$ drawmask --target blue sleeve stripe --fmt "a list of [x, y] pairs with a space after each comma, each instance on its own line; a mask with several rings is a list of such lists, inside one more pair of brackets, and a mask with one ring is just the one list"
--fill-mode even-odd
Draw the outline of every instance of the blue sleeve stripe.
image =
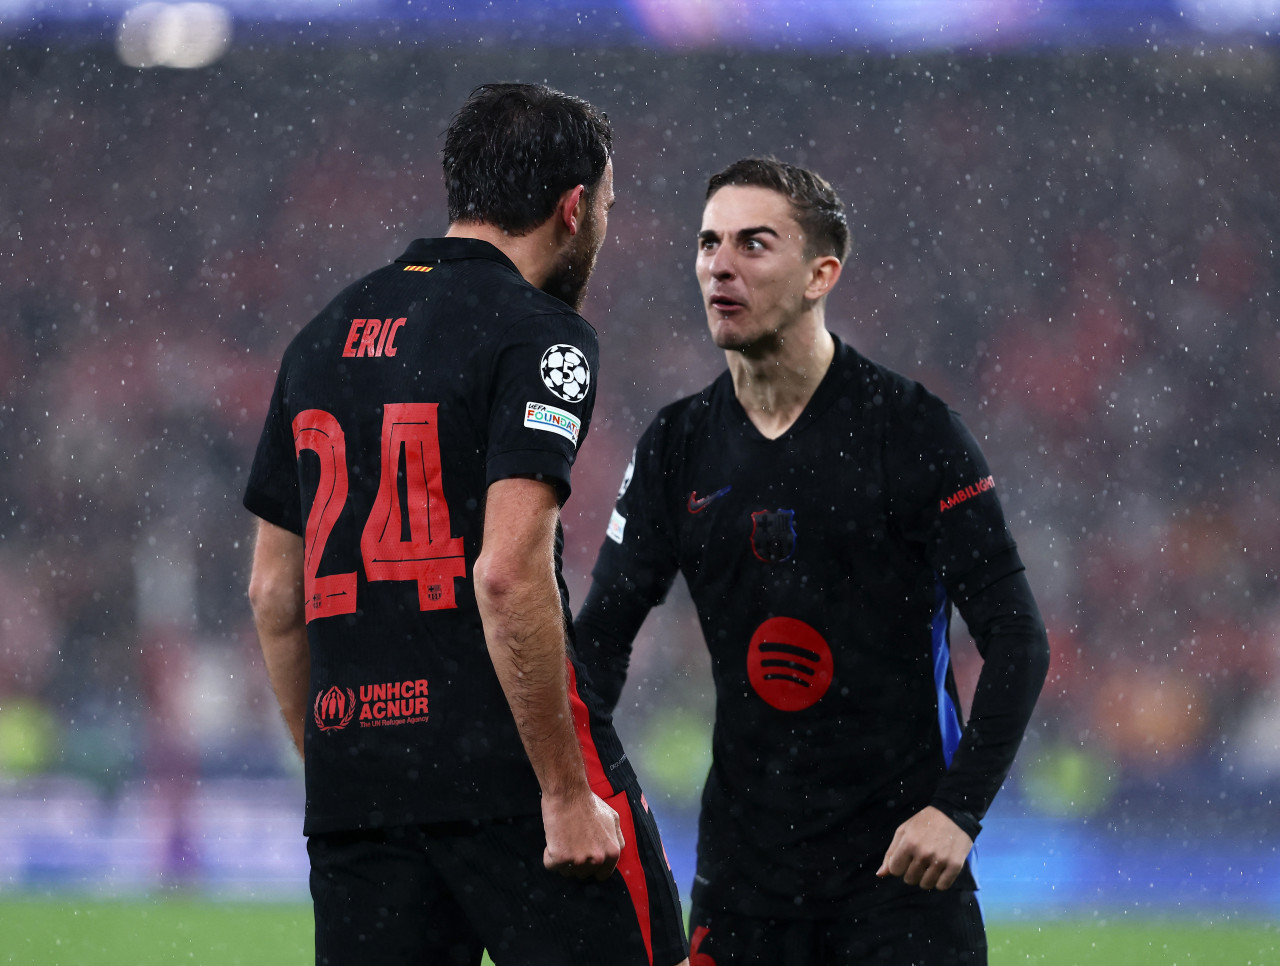
[[945, 762], [949, 767], [961, 737], [961, 726], [959, 713], [945, 685], [951, 659], [949, 643], [949, 624], [946, 592], [941, 581], [936, 581], [936, 608], [931, 627], [934, 680], [940, 729]]
[[[946, 592], [941, 580], [935, 579], [935, 595], [936, 607], [931, 626], [933, 669], [939, 723], [945, 762], [949, 768], [960, 741], [962, 730], [959, 713], [945, 685], [951, 660], [949, 640], [949, 624]], [[978, 881], [977, 858], [978, 850], [976, 843], [968, 856], [968, 864], [976, 885]]]

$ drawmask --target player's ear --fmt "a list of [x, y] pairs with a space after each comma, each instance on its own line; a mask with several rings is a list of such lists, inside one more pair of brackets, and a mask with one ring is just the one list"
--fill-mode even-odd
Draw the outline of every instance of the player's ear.
[[571, 235], [576, 235], [580, 228], [587, 213], [587, 198], [584, 184], [580, 184], [565, 192], [558, 201], [554, 217], [565, 229]]
[[840, 259], [833, 255], [817, 256], [810, 261], [810, 279], [805, 292], [805, 298], [812, 300], [816, 300], [828, 294], [840, 277], [842, 266]]

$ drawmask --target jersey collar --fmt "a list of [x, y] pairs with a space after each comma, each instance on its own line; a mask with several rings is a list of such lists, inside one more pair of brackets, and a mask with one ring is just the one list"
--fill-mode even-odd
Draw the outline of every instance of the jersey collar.
[[754, 434], [761, 442], [772, 443], [787, 440], [804, 431], [816, 418], [833, 404], [840, 395], [845, 376], [855, 352], [834, 333], [830, 333], [834, 341], [835, 349], [831, 363], [806, 405], [791, 426], [780, 436], [773, 440], [762, 435], [751, 421], [734, 390], [731, 374], [726, 369], [717, 380], [727, 397], [728, 404], [748, 432]]
[[498, 263], [518, 273], [516, 266], [505, 254], [489, 242], [477, 239], [456, 237], [452, 238], [441, 237], [415, 239], [395, 262], [400, 263], [426, 264], [457, 260], [476, 259], [487, 259]]

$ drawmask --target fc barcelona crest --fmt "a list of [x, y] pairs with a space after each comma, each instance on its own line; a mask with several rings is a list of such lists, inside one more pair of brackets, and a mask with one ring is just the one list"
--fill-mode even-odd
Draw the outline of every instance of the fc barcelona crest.
[[763, 561], [771, 563], [780, 563], [790, 559], [795, 550], [797, 536], [794, 524], [794, 510], [779, 509], [774, 511], [763, 510], [752, 512], [753, 526], [751, 536], [752, 549], [756, 557]]

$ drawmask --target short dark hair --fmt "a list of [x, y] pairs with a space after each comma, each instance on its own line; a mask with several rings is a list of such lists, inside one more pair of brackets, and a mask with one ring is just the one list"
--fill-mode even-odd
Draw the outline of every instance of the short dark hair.
[[761, 187], [776, 191], [789, 199], [796, 220], [806, 236], [806, 251], [809, 256], [834, 255], [844, 262], [850, 250], [850, 233], [843, 203], [829, 183], [816, 173], [773, 158], [750, 157], [738, 160], [709, 178], [706, 199], [725, 186]]
[[541, 85], [502, 83], [477, 86], [449, 124], [442, 153], [450, 222], [485, 222], [516, 236], [528, 233], [551, 217], [559, 197], [581, 183], [592, 195], [603, 175], [612, 150], [612, 128], [607, 116], [584, 100]]

